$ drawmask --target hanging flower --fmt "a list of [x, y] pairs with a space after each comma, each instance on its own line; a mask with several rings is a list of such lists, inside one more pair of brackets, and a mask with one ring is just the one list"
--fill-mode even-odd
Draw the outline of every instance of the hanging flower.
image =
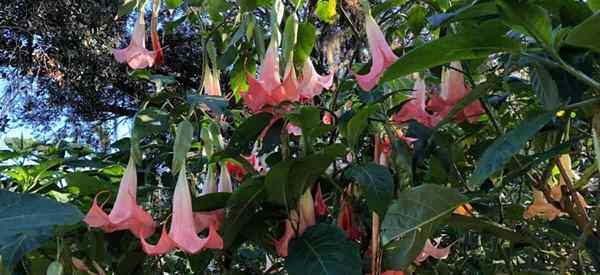
[[117, 62], [126, 63], [133, 69], [141, 69], [153, 66], [156, 60], [157, 55], [157, 51], [150, 51], [145, 48], [145, 39], [146, 39], [144, 18], [143, 13], [140, 13], [137, 21], [128, 47], [121, 49], [113, 49], [113, 54]]
[[97, 227], [108, 233], [121, 230], [129, 230], [135, 235], [139, 237], [147, 237], [153, 234], [155, 226], [152, 216], [137, 205], [136, 195], [137, 193], [137, 174], [134, 160], [131, 158], [129, 162], [124, 175], [120, 183], [118, 193], [113, 208], [108, 216], [97, 203], [97, 198], [99, 194], [94, 198], [92, 206], [83, 221], [91, 227]]
[[275, 241], [276, 250], [279, 256], [287, 257], [289, 241], [295, 237], [300, 236], [305, 232], [308, 227], [312, 226], [316, 223], [314, 202], [310, 190], [307, 190], [298, 201], [297, 209], [290, 210], [288, 218], [285, 222], [285, 229], [284, 234], [280, 239]]
[[397, 123], [403, 123], [413, 119], [425, 126], [431, 128], [435, 127], [441, 119], [437, 116], [431, 114], [427, 112], [426, 107], [426, 86], [424, 80], [418, 78], [414, 85], [413, 98], [407, 102], [401, 107], [400, 111], [395, 114], [392, 118], [393, 121]]
[[527, 209], [523, 214], [524, 219], [529, 219], [536, 216], [542, 216], [551, 221], [558, 217], [561, 213], [561, 211], [547, 201], [545, 197], [543, 192], [538, 190], [533, 190], [534, 201]]
[[430, 256], [434, 258], [439, 260], [446, 259], [450, 253], [450, 249], [452, 245], [450, 245], [444, 248], [439, 248], [440, 242], [437, 242], [437, 245], [434, 246], [429, 239], [426, 242], [424, 247], [422, 251], [417, 257], [414, 262], [418, 264], [419, 264], [426, 260]]
[[326, 204], [323, 198], [321, 190], [320, 185], [319, 183], [316, 184], [314, 200], [315, 200], [315, 212], [317, 216], [320, 216], [327, 215], [328, 211], [327, 205]]
[[330, 73], [329, 75], [323, 76], [319, 75], [316, 71], [314, 67], [310, 58], [307, 58], [304, 63], [302, 74], [299, 81], [298, 87], [301, 99], [310, 99], [315, 96], [320, 95], [323, 89], [328, 89], [332, 86], [333, 82], [333, 78], [334, 74]]
[[[184, 166], [180, 171], [174, 193], [171, 226], [169, 233], [166, 232], [166, 228], [163, 227], [160, 239], [156, 245], [148, 244], [144, 238], [140, 238], [143, 249], [148, 255], [159, 255], [164, 254], [176, 248], [180, 249], [187, 253], [193, 254], [207, 248], [223, 249], [223, 241], [217, 231], [221, 218], [219, 213], [193, 213], [191, 196], [186, 176], [186, 170]], [[200, 238], [197, 234], [208, 227], [209, 230], [207, 238]]]
[[355, 223], [354, 218], [352, 206], [343, 199], [342, 198], [341, 203], [340, 212], [337, 218], [337, 224], [346, 234], [349, 239], [354, 240], [358, 240], [361, 238], [362, 234], [357, 224]]
[[247, 91], [241, 94], [244, 102], [252, 112], [258, 112], [262, 110], [265, 105], [277, 105], [284, 101], [299, 101], [299, 93], [297, 89], [297, 81], [295, 72], [291, 61], [287, 67], [283, 82], [282, 83], [279, 74], [278, 46], [276, 40], [273, 38], [265, 55], [259, 75], [259, 79], [255, 79], [252, 75], [248, 74], [247, 77], [249, 87]]
[[383, 33], [373, 17], [369, 14], [367, 14], [365, 20], [365, 26], [367, 34], [369, 49], [372, 56], [372, 65], [369, 73], [365, 75], [359, 75], [355, 73], [355, 77], [358, 84], [364, 91], [371, 91], [378, 83], [381, 76], [385, 70], [395, 62], [398, 58], [393, 52], [387, 42]]
[[155, 65], [159, 65], [164, 63], [163, 50], [161, 47], [160, 41], [157, 29], [158, 21], [158, 17], [160, 6], [160, 0], [153, 0], [152, 14], [151, 23], [151, 40], [153, 49], [156, 53], [154, 63]]
[[219, 76], [217, 71], [215, 69], [214, 71], [209, 68], [208, 64], [205, 64], [204, 68], [204, 72], [203, 87], [206, 94], [210, 96], [222, 96], [221, 92]]
[[[462, 64], [456, 61], [451, 63], [452, 69], [444, 69], [442, 75], [441, 92], [439, 96], [432, 96], [429, 106], [432, 111], [438, 113], [439, 118], [445, 118], [453, 107], [471, 91], [471, 88], [465, 84], [462, 69]], [[456, 116], [456, 121], [460, 123], [466, 120], [472, 123], [478, 120], [480, 115], [485, 112], [479, 100], [477, 100], [467, 106], [460, 112]]]

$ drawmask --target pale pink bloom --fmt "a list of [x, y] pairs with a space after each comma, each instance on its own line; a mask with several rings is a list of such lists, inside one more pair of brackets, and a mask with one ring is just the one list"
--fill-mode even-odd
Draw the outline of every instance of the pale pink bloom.
[[297, 136], [301, 136], [302, 134], [302, 129], [299, 127], [291, 123], [288, 123], [287, 126], [288, 133]]
[[[462, 72], [462, 64], [456, 61], [451, 63], [452, 69], [444, 69], [442, 75], [441, 92], [439, 96], [432, 96], [429, 106], [432, 111], [437, 113], [440, 118], [445, 118], [453, 107], [471, 91], [471, 88], [465, 84], [464, 77]], [[461, 112], [456, 115], [456, 121], [460, 123], [466, 119], [471, 123], [476, 122], [481, 114], [485, 112], [479, 100], [477, 100], [464, 108]]]
[[328, 89], [332, 86], [333, 82], [333, 78], [334, 74], [330, 73], [329, 75], [323, 76], [319, 75], [316, 71], [309, 57], [304, 63], [302, 74], [299, 80], [298, 88], [299, 90], [301, 99], [310, 99], [317, 95], [321, 94], [323, 89]]
[[144, 18], [143, 14], [140, 14], [137, 21], [128, 47], [121, 49], [113, 49], [113, 54], [117, 62], [126, 63], [133, 69], [141, 69], [153, 66], [157, 57], [157, 51], [150, 51], [145, 48], [145, 42], [146, 38]]
[[203, 87], [206, 94], [210, 96], [221, 96], [221, 90], [220, 85], [219, 76], [216, 70], [214, 71], [209, 68], [208, 64], [205, 64], [204, 68], [204, 72]]
[[247, 78], [249, 86], [248, 91], [241, 93], [245, 103], [252, 112], [258, 112], [262, 110], [265, 105], [277, 105], [284, 101], [299, 101], [299, 93], [297, 87], [297, 81], [295, 71], [291, 62], [287, 66], [283, 83], [279, 75], [279, 70], [278, 49], [276, 41], [272, 40], [263, 61], [258, 80], [248, 73]]
[[[220, 221], [222, 215], [220, 211], [215, 211], [208, 213], [193, 213], [191, 196], [186, 176], [185, 166], [180, 172], [174, 193], [171, 226], [169, 234], [164, 227], [158, 243], [155, 245], [148, 244], [144, 238], [140, 238], [143, 249], [148, 255], [158, 255], [166, 253], [176, 248], [180, 249], [187, 253], [193, 254], [207, 248], [223, 249], [223, 241], [217, 231]], [[198, 233], [206, 228], [208, 226], [209, 232], [207, 238], [199, 238]]]
[[429, 239], [426, 242], [424, 247], [421, 253], [419, 254], [415, 260], [415, 263], [419, 264], [424, 261], [430, 256], [434, 258], [439, 260], [447, 258], [450, 252], [450, 249], [452, 245], [450, 245], [444, 248], [439, 248], [440, 242], [439, 242], [434, 246]]
[[[316, 222], [314, 201], [310, 190], [307, 190], [302, 196], [298, 202], [297, 209], [290, 210], [289, 216], [285, 223], [285, 230], [284, 234], [280, 239], [275, 241], [276, 250], [279, 256], [287, 257], [289, 241], [295, 237], [302, 235], [308, 227], [313, 226]], [[295, 229], [297, 229], [297, 235]]]
[[423, 79], [418, 79], [415, 83], [414, 88], [412, 99], [402, 105], [401, 109], [393, 116], [392, 121], [399, 123], [403, 123], [413, 119], [427, 127], [432, 128], [441, 120], [437, 117], [427, 112], [426, 107], [427, 100], [426, 89], [426, 85]]
[[154, 232], [155, 224], [151, 215], [138, 206], [136, 198], [137, 192], [137, 174], [134, 160], [131, 157], [124, 175], [120, 183], [117, 196], [111, 212], [107, 215], [97, 203], [97, 195], [94, 200], [91, 208], [83, 220], [91, 227], [96, 227], [101, 229], [106, 232], [112, 232], [122, 230], [129, 230], [135, 235], [139, 237], [148, 237]]
[[153, 49], [156, 53], [154, 64], [159, 65], [163, 63], [164, 61], [163, 53], [163, 49], [161, 48], [159, 36], [157, 30], [158, 21], [158, 17], [160, 6], [160, 0], [153, 0], [153, 6], [151, 22], [151, 40]]
[[372, 58], [372, 65], [369, 73], [365, 75], [361, 75], [355, 74], [355, 77], [358, 84], [364, 91], [371, 91], [378, 83], [383, 72], [396, 61], [398, 58], [393, 52], [386, 40], [384, 35], [374, 18], [370, 15], [366, 15], [365, 24], [369, 48]]

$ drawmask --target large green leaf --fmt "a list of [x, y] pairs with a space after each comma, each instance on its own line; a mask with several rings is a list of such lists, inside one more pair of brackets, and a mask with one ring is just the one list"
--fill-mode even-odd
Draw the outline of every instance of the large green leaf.
[[230, 197], [227, 203], [228, 207], [230, 210], [224, 222], [223, 233], [224, 246], [227, 248], [233, 244], [248, 223], [252, 222], [256, 212], [256, 206], [261, 202], [265, 200], [265, 188], [262, 180], [248, 179], [235, 190]]
[[309, 22], [304, 22], [299, 25], [298, 32], [298, 40], [294, 50], [294, 58], [296, 64], [301, 64], [308, 58], [309, 58], [314, 46], [316, 39], [316, 27]]
[[191, 95], [187, 97], [187, 101], [193, 106], [205, 106], [217, 115], [223, 114], [228, 111], [228, 106], [229, 102], [226, 98], [217, 96], [199, 95]]
[[272, 114], [266, 112], [262, 112], [252, 116], [246, 119], [237, 129], [233, 134], [231, 139], [225, 151], [234, 155], [242, 153], [245, 154], [249, 154], [252, 150], [254, 144], [261, 133], [265, 127], [269, 125], [273, 116]]
[[344, 177], [354, 179], [359, 185], [365, 194], [368, 206], [372, 210], [378, 213], [382, 217], [384, 216], [387, 209], [393, 198], [394, 186], [393, 178], [387, 167], [372, 163], [368, 163], [364, 164], [354, 165], [344, 171]]
[[289, 254], [285, 261], [286, 270], [291, 275], [303, 275], [307, 274], [316, 275], [362, 275], [361, 260], [358, 246], [347, 238], [345, 234], [335, 225], [321, 223], [309, 228], [298, 238], [292, 240], [289, 245]]
[[192, 207], [194, 212], [203, 212], [216, 210], [225, 208], [229, 199], [233, 193], [225, 192], [216, 192], [214, 193], [210, 193], [197, 197], [192, 198]]
[[175, 9], [179, 7], [183, 2], [183, 0], [166, 0], [166, 5], [168, 9]]
[[537, 63], [532, 65], [532, 70], [531, 83], [536, 95], [542, 106], [546, 110], [554, 110], [558, 108], [561, 104], [561, 100], [559, 96], [558, 88], [550, 73], [542, 64]]
[[23, 194], [0, 190], [0, 257], [6, 269], [10, 270], [13, 265], [17, 262], [28, 252], [39, 247], [46, 241], [52, 239], [54, 232], [54, 226], [61, 225], [73, 224], [82, 220], [83, 216], [81, 212], [75, 207], [71, 205], [59, 203], [43, 197], [31, 194]]
[[402, 192], [395, 201], [391, 204], [383, 221], [381, 226], [382, 236], [382, 241], [384, 245], [399, 238], [402, 238], [413, 231], [421, 229], [445, 216], [461, 205], [467, 202], [467, 198], [454, 189], [436, 185], [425, 184], [408, 191]]
[[[295, 14], [288, 16], [284, 29], [281, 48], [282, 48], [282, 52], [280, 60], [280, 69], [283, 70], [287, 70], [288, 63], [293, 55], [293, 50], [296, 44], [298, 31], [298, 22], [297, 18]], [[281, 72], [285, 74], [285, 72], [281, 70]]]
[[140, 147], [140, 143], [143, 138], [147, 137], [159, 132], [168, 130], [169, 113], [155, 108], [147, 108], [137, 113], [134, 119], [133, 127], [131, 137], [131, 153], [136, 161], [141, 160], [142, 153]]
[[191, 147], [191, 141], [192, 143], [194, 129], [192, 124], [188, 120], [184, 120], [179, 123], [176, 130], [176, 134], [173, 151], [172, 172], [173, 174], [177, 174], [185, 164], [186, 158], [188, 152]]
[[496, 2], [500, 12], [503, 16], [504, 20], [512, 27], [518, 31], [525, 31], [539, 42], [551, 48], [552, 44], [552, 25], [547, 11], [541, 7], [526, 1], [508, 0], [497, 0]]
[[418, 72], [433, 67], [448, 63], [457, 60], [464, 60], [484, 58], [494, 53], [503, 52], [513, 52], [519, 49], [519, 43], [499, 34], [497, 30], [488, 30], [487, 24], [486, 27], [482, 27], [476, 30], [470, 30], [455, 34], [445, 36], [439, 39], [425, 44], [410, 51], [401, 57], [385, 71], [382, 80], [387, 81], [393, 80], [414, 72]]
[[344, 134], [348, 140], [348, 144], [352, 147], [356, 147], [358, 144], [362, 135], [363, 131], [367, 128], [368, 124], [368, 119], [372, 109], [370, 106], [367, 106], [358, 111], [349, 121], [347, 124]]
[[600, 36], [600, 12], [598, 12], [591, 16], [583, 22], [572, 29], [569, 33], [565, 40], [566, 43], [575, 46], [579, 47], [588, 48], [597, 52], [600, 53], [600, 39], [597, 38]]
[[432, 222], [421, 227], [421, 229], [412, 231], [405, 236], [389, 243], [383, 248], [383, 262], [384, 270], [405, 270], [421, 252], [427, 240], [430, 236], [432, 229]]
[[481, 156], [477, 162], [475, 170], [468, 182], [469, 187], [477, 188], [488, 178], [505, 165], [528, 141], [535, 134], [554, 117], [554, 112], [547, 112], [527, 119], [514, 129], [495, 140], [493, 144], [489, 146]]
[[97, 177], [93, 176], [83, 172], [76, 172], [66, 175], [65, 178], [69, 191], [73, 193], [77, 193], [81, 196], [90, 196], [104, 190], [110, 189], [114, 187], [109, 182], [102, 180]]

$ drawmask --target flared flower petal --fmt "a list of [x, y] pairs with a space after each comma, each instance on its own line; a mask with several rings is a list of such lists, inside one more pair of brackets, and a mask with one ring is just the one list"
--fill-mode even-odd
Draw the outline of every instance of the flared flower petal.
[[148, 255], [152, 255], [152, 256], [165, 254], [175, 249], [177, 245], [169, 236], [167, 232], [165, 227], [163, 226], [162, 232], [159, 240], [156, 245], [152, 245], [146, 242], [145, 238], [140, 238], [142, 246], [143, 251]]
[[[444, 118], [448, 115], [449, 111], [463, 98], [471, 91], [471, 88], [465, 84], [464, 77], [462, 70], [461, 62], [455, 61], [451, 63], [451, 69], [443, 69], [442, 75], [441, 92], [439, 96], [432, 96], [429, 107], [434, 112], [438, 113], [439, 117]], [[468, 121], [472, 123], [477, 121], [480, 115], [486, 111], [478, 100], [466, 106], [458, 115], [457, 113], [455, 120], [460, 123], [466, 119]]]
[[319, 75], [316, 71], [309, 57], [304, 63], [301, 79], [299, 79], [299, 84], [298, 84], [300, 96], [303, 99], [309, 99], [320, 94], [323, 89], [328, 89], [332, 86], [333, 82], [333, 78], [334, 74], [330, 73], [329, 75], [323, 76]]
[[407, 102], [402, 105], [401, 109], [393, 116], [392, 120], [397, 123], [403, 123], [413, 119], [425, 126], [431, 128], [435, 127], [440, 120], [435, 116], [427, 112], [426, 107], [426, 103], [427, 99], [426, 94], [426, 86], [424, 80], [419, 79], [415, 82], [413, 94], [413, 98]]
[[252, 75], [248, 74], [247, 76], [248, 86], [248, 91], [241, 93], [245, 105], [253, 112], [259, 112], [264, 106], [268, 104], [270, 99], [269, 97], [269, 93], [258, 80], [255, 79]]
[[213, 242], [212, 239], [216, 238], [215, 234], [218, 235], [215, 229], [212, 235], [209, 231], [209, 237], [205, 238], [198, 237], [195, 222], [194, 215], [192, 211], [192, 205], [191, 196], [185, 173], [185, 168], [180, 172], [175, 189], [173, 200], [173, 212], [170, 232], [169, 236], [177, 245], [180, 249], [188, 253], [193, 254], [203, 249], [209, 241]]
[[551, 221], [557, 218], [562, 212], [552, 204], [548, 203], [542, 191], [534, 190], [533, 193], [534, 197], [534, 201], [527, 209], [523, 214], [524, 219], [529, 219], [537, 216], [541, 216], [546, 218], [546, 219]]
[[367, 15], [365, 19], [365, 24], [369, 48], [372, 58], [372, 65], [368, 74], [364, 75], [359, 75], [355, 73], [355, 77], [358, 84], [364, 91], [371, 91], [378, 83], [381, 76], [386, 69], [399, 58], [394, 54], [386, 40], [384, 35], [374, 18], [370, 15]]
[[128, 47], [121, 49], [113, 49], [113, 54], [117, 62], [126, 63], [133, 69], [141, 69], [153, 66], [156, 58], [157, 52], [148, 50], [145, 47], [145, 41], [146, 37], [145, 32], [145, 25], [143, 15], [140, 14], [137, 21]]
[[103, 228], [110, 224], [110, 221], [108, 216], [97, 203], [98, 196], [102, 193], [98, 193], [94, 198], [92, 204], [92, 206], [86, 215], [83, 221], [91, 227]]
[[415, 263], [420, 263], [426, 260], [430, 256], [434, 258], [439, 260], [447, 258], [450, 252], [451, 245], [448, 246], [444, 248], [439, 248], [440, 243], [434, 246], [429, 239], [426, 242], [424, 247], [422, 251], [419, 255], [415, 260]]

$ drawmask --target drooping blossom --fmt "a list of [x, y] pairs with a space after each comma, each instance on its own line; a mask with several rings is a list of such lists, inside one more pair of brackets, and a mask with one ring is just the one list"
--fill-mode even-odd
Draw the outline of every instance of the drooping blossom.
[[323, 76], [319, 75], [316, 71], [310, 58], [307, 58], [304, 63], [303, 68], [302, 74], [299, 80], [298, 87], [301, 99], [310, 99], [317, 95], [321, 94], [323, 89], [328, 89], [332, 86], [333, 82], [333, 78], [334, 74], [330, 73], [329, 75]]
[[298, 101], [300, 97], [297, 84], [298, 85], [294, 68], [291, 62], [289, 62], [282, 83], [279, 74], [278, 46], [275, 38], [270, 44], [263, 61], [260, 71], [258, 80], [250, 74], [247, 75], [248, 85], [248, 91], [241, 93], [245, 103], [252, 112], [259, 112], [267, 105], [277, 105], [284, 101]]
[[[161, 255], [178, 248], [189, 254], [193, 254], [207, 248], [219, 249], [223, 249], [223, 241], [217, 231], [219, 224], [220, 214], [216, 213], [193, 213], [191, 196], [186, 176], [186, 170], [184, 166], [179, 174], [173, 197], [173, 205], [170, 232], [169, 230], [168, 234], [164, 226], [160, 238], [156, 245], [152, 245], [146, 242], [145, 238], [140, 238], [143, 250], [149, 255]], [[208, 227], [208, 236], [204, 238], [199, 237], [198, 233], [202, 231]]]
[[538, 190], [534, 190], [533, 193], [534, 201], [527, 209], [523, 214], [524, 219], [529, 219], [537, 216], [541, 216], [546, 218], [546, 219], [551, 221], [555, 219], [560, 215], [561, 215], [561, 211], [553, 205], [547, 201], [543, 192]]
[[315, 212], [317, 216], [320, 216], [327, 215], [328, 211], [327, 205], [326, 204], [323, 198], [321, 190], [320, 185], [321, 184], [317, 183], [315, 189], [315, 194], [314, 198], [315, 204]]
[[446, 259], [450, 253], [450, 249], [452, 245], [450, 245], [444, 248], [439, 248], [440, 242], [439, 242], [434, 246], [429, 239], [426, 242], [424, 247], [422, 251], [417, 257], [414, 262], [418, 264], [419, 264], [426, 260], [430, 256], [434, 258], [439, 260]]
[[356, 80], [361, 89], [365, 91], [371, 91], [378, 83], [384, 71], [395, 62], [398, 58], [393, 52], [386, 40], [384, 35], [374, 18], [369, 14], [367, 14], [365, 20], [365, 25], [369, 48], [372, 58], [372, 63], [369, 74], [363, 75], [355, 74]]
[[279, 256], [287, 257], [289, 241], [295, 237], [300, 236], [305, 232], [308, 227], [313, 226], [316, 222], [314, 201], [310, 190], [307, 190], [301, 197], [298, 202], [297, 208], [290, 210], [288, 218], [285, 222], [285, 230], [282, 237], [274, 242], [276, 250]]
[[403, 104], [401, 108], [392, 118], [393, 121], [397, 123], [403, 123], [413, 119], [425, 126], [431, 128], [435, 127], [439, 121], [441, 121], [440, 117], [429, 113], [426, 108], [427, 99], [426, 90], [426, 86], [425, 81], [421, 79], [417, 79], [415, 83], [412, 98], [407, 102]]
[[110, 214], [106, 214], [97, 203], [98, 194], [94, 199], [92, 206], [84, 220], [89, 226], [99, 228], [108, 233], [121, 230], [129, 230], [135, 235], [139, 237], [147, 237], [153, 234], [155, 226], [152, 216], [137, 205], [137, 174], [135, 165], [135, 161], [131, 158], [128, 164], [124, 175], [120, 183], [118, 193], [114, 204]]
[[158, 17], [160, 6], [160, 0], [153, 0], [152, 12], [151, 25], [151, 40], [153, 49], [156, 53], [155, 58], [154, 65], [159, 65], [164, 63], [163, 49], [162, 49], [157, 29], [158, 21]]
[[151, 51], [146, 49], [145, 44], [146, 36], [144, 18], [143, 13], [140, 14], [134, 28], [129, 45], [125, 48], [121, 49], [113, 49], [113, 54], [117, 62], [126, 63], [133, 69], [141, 69], [153, 66], [156, 60], [157, 55], [157, 51]]
[[219, 76], [216, 70], [211, 70], [207, 63], [204, 67], [204, 72], [203, 87], [206, 94], [210, 96], [222, 96], [221, 92]]
[[386, 271], [380, 274], [385, 275], [404, 275], [405, 273], [401, 271], [397, 271], [390, 270]]
[[473, 211], [473, 207], [468, 203], [464, 204], [454, 210], [453, 213], [454, 214], [465, 216], [472, 216]]
[[[439, 96], [433, 95], [428, 105], [432, 111], [438, 113], [438, 117], [445, 118], [453, 107], [471, 91], [471, 88], [465, 84], [464, 77], [462, 73], [462, 64], [456, 61], [451, 63], [451, 69], [444, 69], [442, 75], [441, 92]], [[466, 119], [467, 121], [472, 123], [477, 121], [480, 115], [485, 112], [479, 100], [477, 100], [467, 106], [460, 112], [456, 115], [455, 120], [460, 123]]]
[[337, 218], [337, 224], [346, 234], [349, 239], [354, 240], [358, 240], [361, 238], [362, 234], [359, 227], [356, 223], [354, 219], [353, 210], [351, 204], [342, 199], [341, 202], [340, 212]]

